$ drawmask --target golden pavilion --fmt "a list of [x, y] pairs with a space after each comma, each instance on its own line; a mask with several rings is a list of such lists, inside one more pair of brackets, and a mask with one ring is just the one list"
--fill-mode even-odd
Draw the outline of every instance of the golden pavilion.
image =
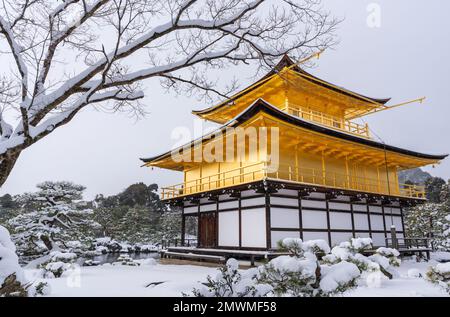
[[[270, 250], [275, 248], [279, 240], [288, 237], [297, 237], [305, 240], [322, 239], [333, 245], [353, 237], [371, 237], [376, 246], [385, 246], [391, 227], [395, 227], [400, 238], [404, 235], [403, 213], [405, 207], [426, 201], [424, 186], [399, 184], [398, 171], [439, 163], [447, 155], [430, 155], [388, 145], [373, 138], [367, 124], [355, 123], [355, 119], [391, 108], [387, 104], [389, 100], [371, 98], [337, 86], [311, 75], [286, 56], [270, 72], [258, 81], [225, 101], [207, 109], [192, 112], [197, 116], [221, 125], [217, 130], [172, 151], [150, 158], [142, 159], [147, 167], [156, 167], [183, 172], [183, 181], [179, 184], [162, 188], [162, 200], [182, 208], [183, 240], [185, 233], [185, 223], [188, 217], [195, 217], [198, 225], [197, 235], [199, 248], [254, 250]], [[200, 156], [202, 149], [207, 151], [213, 159]], [[251, 139], [259, 140], [256, 145], [251, 145]]]

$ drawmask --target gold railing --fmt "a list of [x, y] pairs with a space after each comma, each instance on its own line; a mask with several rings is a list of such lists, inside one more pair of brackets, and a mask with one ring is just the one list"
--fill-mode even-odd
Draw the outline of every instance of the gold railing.
[[161, 195], [162, 193], [162, 199], [166, 199], [173, 198], [185, 195], [217, 189], [263, 179], [265, 176], [265, 164], [262, 162], [259, 162], [245, 166], [200, 178], [190, 181], [162, 188]]
[[425, 198], [425, 190], [424, 186], [401, 184], [397, 182], [387, 182], [387, 180], [369, 178], [353, 175], [330, 171], [325, 172], [320, 169], [297, 167], [286, 165], [282, 165], [273, 172], [264, 162], [258, 162], [253, 164], [200, 178], [183, 183], [167, 187], [163, 187], [161, 191], [162, 199], [168, 199], [206, 191], [238, 185], [268, 178], [306, 184], [323, 186], [333, 188], [350, 190], [414, 198]]
[[299, 106], [291, 103], [288, 105], [281, 109], [282, 110], [294, 116], [310, 121], [316, 122], [323, 125], [352, 134], [366, 138], [370, 138], [369, 129], [367, 124], [363, 125], [356, 123], [346, 119], [337, 117], [317, 111]]

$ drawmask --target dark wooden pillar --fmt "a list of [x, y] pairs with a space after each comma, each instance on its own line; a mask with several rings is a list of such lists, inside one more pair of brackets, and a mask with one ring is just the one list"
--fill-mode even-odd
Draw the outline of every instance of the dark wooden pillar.
[[215, 230], [215, 247], [218, 247], [219, 245], [219, 195], [217, 195], [216, 200], [215, 220]]
[[181, 245], [184, 246], [185, 246], [185, 221], [184, 206], [182, 206], [182, 213], [181, 218], [182, 216], [181, 223]]
[[197, 220], [197, 247], [202, 247], [201, 242], [201, 224], [200, 205], [200, 201], [199, 199], [197, 205], [198, 203]]
[[382, 214], [383, 220], [384, 234], [385, 240], [385, 244], [387, 248], [388, 246], [388, 241], [386, 240], [387, 236], [387, 232], [386, 219], [385, 215], [384, 204], [382, 200], [381, 202]]
[[332, 245], [331, 234], [331, 226], [330, 219], [329, 202], [329, 198], [326, 194], [325, 198], [326, 200], [326, 209], [327, 225], [328, 243], [330, 247]]
[[267, 249], [271, 249], [272, 248], [271, 237], [271, 228], [270, 209], [270, 195], [266, 190], [265, 197], [265, 209], [266, 215], [266, 243]]
[[298, 203], [299, 221], [299, 225], [300, 237], [303, 241], [303, 230], [302, 213], [302, 196], [299, 190], [298, 195]]
[[353, 238], [356, 238], [355, 225], [354, 213], [353, 204], [351, 200], [351, 197], [349, 202], [350, 204], [351, 220], [352, 230], [352, 234]]
[[369, 237], [372, 238], [373, 238], [372, 233], [371, 221], [370, 210], [369, 202], [368, 198], [365, 198], [365, 201], [367, 213], [368, 221]]
[[238, 216], [239, 234], [239, 248], [242, 248], [242, 217], [241, 200], [241, 196], [239, 193], [238, 202]]

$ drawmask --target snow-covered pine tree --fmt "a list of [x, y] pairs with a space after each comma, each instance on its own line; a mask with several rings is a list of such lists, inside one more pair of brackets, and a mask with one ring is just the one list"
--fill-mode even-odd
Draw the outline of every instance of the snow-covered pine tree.
[[21, 214], [14, 218], [9, 220], [8, 224], [10, 225], [14, 232], [12, 237], [18, 248], [18, 253], [22, 256], [25, 261], [48, 253], [53, 250], [66, 249], [66, 243], [69, 241], [78, 240], [83, 242], [89, 240], [92, 236], [94, 230], [98, 230], [99, 226], [96, 222], [92, 220], [92, 210], [87, 208], [85, 203], [81, 202], [84, 187], [70, 182], [53, 182], [47, 181], [36, 186], [40, 189], [36, 192], [24, 194], [21, 200], [24, 205], [33, 206], [32, 211]]
[[449, 251], [450, 247], [450, 205], [449, 184], [434, 181], [433, 184], [441, 184], [440, 192], [436, 192], [435, 185], [433, 198], [435, 202], [428, 202], [406, 210], [405, 215], [405, 228], [408, 237], [433, 237], [432, 244], [435, 249]]
[[155, 237], [158, 238], [158, 241], [163, 240], [171, 240], [180, 238], [181, 228], [181, 212], [178, 210], [171, 211], [167, 211], [160, 216], [159, 223], [159, 229]]
[[134, 243], [140, 242], [142, 243], [155, 242], [151, 241], [156, 229], [157, 217], [158, 219], [159, 215], [152, 212], [145, 207], [132, 207], [134, 208], [129, 208], [122, 218], [120, 220], [118, 224], [119, 233], [118, 237], [122, 240]]

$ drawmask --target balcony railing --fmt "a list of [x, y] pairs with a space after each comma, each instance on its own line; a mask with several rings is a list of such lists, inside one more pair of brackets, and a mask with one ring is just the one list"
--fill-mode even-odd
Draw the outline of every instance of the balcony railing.
[[367, 124], [363, 125], [341, 118], [337, 117], [317, 111], [299, 106], [291, 103], [288, 105], [281, 109], [289, 114], [306, 120], [315, 122], [328, 127], [339, 130], [362, 137], [370, 138], [369, 129]]
[[191, 194], [243, 184], [264, 179], [270, 179], [283, 180], [298, 183], [342, 189], [397, 196], [413, 198], [425, 198], [425, 191], [424, 186], [401, 184], [397, 182], [388, 182], [385, 180], [368, 178], [354, 175], [330, 171], [324, 171], [320, 169], [297, 167], [286, 165], [282, 165], [275, 171], [271, 171], [263, 161], [253, 164], [189, 181], [184, 183], [162, 188], [162, 199], [167, 199], [179, 197]]

